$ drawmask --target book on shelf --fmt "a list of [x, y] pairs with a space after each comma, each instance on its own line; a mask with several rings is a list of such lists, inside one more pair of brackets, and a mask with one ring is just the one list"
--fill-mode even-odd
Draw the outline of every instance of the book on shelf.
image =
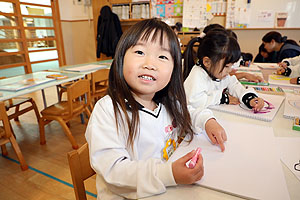
[[[244, 117], [246, 117], [258, 120], [265, 121], [269, 122], [273, 120], [282, 103], [285, 98], [284, 96], [277, 95], [259, 94], [259, 98], [260, 97], [268, 102], [269, 102], [275, 107], [272, 109], [262, 108], [267, 111], [264, 113], [254, 113], [252, 109], [247, 108], [243, 103], [241, 103], [237, 105], [227, 104], [223, 104], [211, 106], [209, 106], [210, 109], [222, 112], [224, 112]], [[267, 105], [264, 106], [267, 107]]]
[[13, 82], [6, 84], [1, 84], [0, 86], [0, 90], [8, 91], [12, 91], [14, 92], [25, 89], [36, 86], [38, 85], [47, 83], [56, 80], [54, 79], [43, 77], [39, 77], [37, 78], [30, 78], [21, 80], [14, 82]]

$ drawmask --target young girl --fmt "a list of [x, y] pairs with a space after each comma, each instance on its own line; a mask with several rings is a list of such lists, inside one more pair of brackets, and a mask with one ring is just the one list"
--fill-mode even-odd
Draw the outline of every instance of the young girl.
[[262, 39], [264, 46], [265, 49], [270, 53], [275, 51], [279, 52], [277, 54], [276, 62], [281, 62], [283, 59], [288, 58], [294, 57], [300, 55], [300, 46], [293, 40], [288, 40], [286, 36], [282, 37], [282, 36], [279, 32], [273, 31], [269, 32], [262, 38]]
[[[241, 102], [245, 104], [248, 108], [253, 108], [255, 112], [261, 110], [264, 105], [263, 99], [259, 98], [253, 89], [245, 89], [239, 82], [235, 76], [229, 76], [233, 63], [239, 60], [241, 55], [239, 46], [236, 40], [225, 31], [219, 30], [213, 30], [208, 32], [204, 38], [193, 38], [189, 43], [185, 52], [184, 69], [184, 79], [185, 77], [184, 87], [186, 92], [188, 104], [194, 108], [194, 112], [190, 112], [192, 118], [204, 109], [211, 105], [224, 104], [238, 104]], [[202, 123], [215, 118], [212, 113], [211, 113], [202, 117], [195, 126], [201, 126]], [[197, 63], [192, 57], [191, 52], [193, 47], [196, 42], [200, 43], [197, 53]], [[229, 93], [223, 91], [227, 88]]]
[[166, 187], [178, 184], [191, 184], [201, 179], [203, 175], [203, 162], [201, 154], [196, 165], [192, 170], [184, 164], [194, 156], [195, 151], [191, 152], [174, 162], [166, 162], [184, 136], [188, 136], [191, 140], [193, 136], [190, 117], [187, 107], [182, 75], [180, 47], [176, 35], [168, 25], [156, 19], [148, 19], [140, 22], [131, 27], [127, 32], [123, 34], [118, 44], [114, 60], [110, 70], [108, 94], [97, 102], [90, 119], [86, 132], [86, 138], [89, 145], [91, 165], [97, 174], [96, 184], [97, 184], [98, 199], [121, 199], [125, 198], [136, 199], [166, 192]]
[[277, 69], [277, 74], [283, 75], [286, 76], [292, 77], [292, 80], [291, 78], [290, 83], [295, 84], [300, 84], [300, 56], [295, 56], [297, 57], [283, 59], [281, 63], [279, 63], [280, 68]]

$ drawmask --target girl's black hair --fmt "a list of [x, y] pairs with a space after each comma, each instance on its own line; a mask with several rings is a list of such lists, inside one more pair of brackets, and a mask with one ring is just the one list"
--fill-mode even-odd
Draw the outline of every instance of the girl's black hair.
[[[128, 146], [133, 147], [134, 140], [139, 133], [139, 103], [134, 98], [131, 92], [131, 89], [125, 80], [123, 73], [123, 64], [126, 51], [130, 48], [136, 45], [139, 40], [149, 41], [147, 40], [156, 41], [158, 40], [162, 46], [165, 41], [169, 44], [170, 53], [174, 61], [174, 66], [170, 81], [166, 87], [156, 93], [153, 100], [158, 101], [165, 105], [168, 112], [174, 120], [174, 122], [178, 128], [180, 137], [189, 134], [193, 139], [193, 132], [191, 126], [191, 119], [187, 108], [186, 97], [183, 85], [181, 54], [179, 43], [176, 35], [172, 29], [165, 23], [156, 19], [149, 19], [138, 22], [134, 25], [123, 34], [117, 46], [116, 53], [109, 74], [109, 83], [108, 94], [112, 99], [116, 121], [117, 129], [122, 121], [125, 127], [125, 122], [126, 122], [129, 134], [127, 141]], [[131, 120], [128, 114], [128, 111], [131, 112]], [[152, 38], [150, 37], [153, 32]]]
[[[191, 40], [188, 44], [184, 53], [184, 81], [187, 77], [195, 64], [199, 65], [205, 70], [206, 70], [212, 79], [216, 78], [212, 75], [215, 70], [217, 63], [223, 59], [225, 59], [223, 66], [220, 72], [224, 69], [227, 64], [236, 62], [241, 58], [241, 53], [239, 45], [237, 41], [234, 37], [228, 35], [227, 31], [224, 29], [215, 29], [208, 32], [204, 38], [202, 39], [198, 37]], [[212, 66], [209, 71], [203, 65], [203, 60], [204, 56], [210, 58], [212, 62]], [[197, 55], [196, 60], [193, 54], [193, 47], [196, 42], [198, 42], [199, 46], [197, 51]]]
[[278, 43], [287, 43], [299, 46], [296, 41], [289, 39], [287, 39], [287, 36], [283, 36], [282, 38], [282, 36], [279, 32], [275, 31], [271, 31], [264, 35], [264, 37], [262, 39], [263, 42], [269, 43], [273, 40]]
[[214, 29], [225, 29], [222, 25], [218, 24], [210, 24], [206, 26], [203, 30], [204, 33], [206, 34], [210, 31]]

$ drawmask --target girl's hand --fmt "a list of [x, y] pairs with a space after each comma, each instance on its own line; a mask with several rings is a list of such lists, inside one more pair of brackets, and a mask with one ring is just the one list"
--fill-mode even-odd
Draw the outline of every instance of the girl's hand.
[[279, 67], [282, 68], [286, 69], [287, 67], [287, 63], [285, 62], [282, 62], [278, 63]]
[[239, 99], [235, 97], [228, 94], [229, 100], [229, 104], [231, 104], [235, 105], [240, 104]]
[[250, 105], [253, 109], [255, 112], [259, 111], [263, 108], [264, 104], [264, 100], [262, 98], [256, 97], [258, 98], [252, 98], [254, 99], [250, 100]]
[[263, 80], [263, 78], [259, 76], [253, 74], [247, 73], [245, 73], [245, 77], [248, 81], [257, 82], [255, 83], [260, 82], [264, 81]]
[[285, 68], [281, 67], [277, 69], [277, 74], [280, 75], [284, 73], [285, 72]]
[[227, 141], [227, 136], [224, 129], [223, 128], [214, 118], [212, 118], [208, 120], [205, 125], [205, 130], [209, 138], [213, 144], [217, 144], [220, 145], [220, 146], [222, 153], [225, 149], [224, 142]]
[[291, 78], [290, 81], [291, 84], [297, 84], [297, 77], [295, 78]]
[[175, 181], [178, 184], [190, 184], [195, 183], [195, 182], [200, 180], [202, 177], [204, 173], [203, 160], [203, 158], [201, 154], [199, 154], [197, 162], [194, 168], [192, 169], [188, 168], [186, 165], [187, 162], [195, 155], [196, 151], [194, 150], [172, 163], [172, 170]]

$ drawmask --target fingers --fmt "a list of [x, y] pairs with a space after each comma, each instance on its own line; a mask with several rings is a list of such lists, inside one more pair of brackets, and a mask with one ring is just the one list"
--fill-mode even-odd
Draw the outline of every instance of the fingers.
[[215, 137], [212, 133], [209, 133], [207, 134], [212, 143], [215, 144], [217, 143], [217, 141]]
[[185, 164], [185, 163], [191, 159], [193, 159], [191, 158], [195, 155], [196, 151], [194, 150], [188, 153], [182, 157], [177, 160], [180, 160], [180, 162]]

